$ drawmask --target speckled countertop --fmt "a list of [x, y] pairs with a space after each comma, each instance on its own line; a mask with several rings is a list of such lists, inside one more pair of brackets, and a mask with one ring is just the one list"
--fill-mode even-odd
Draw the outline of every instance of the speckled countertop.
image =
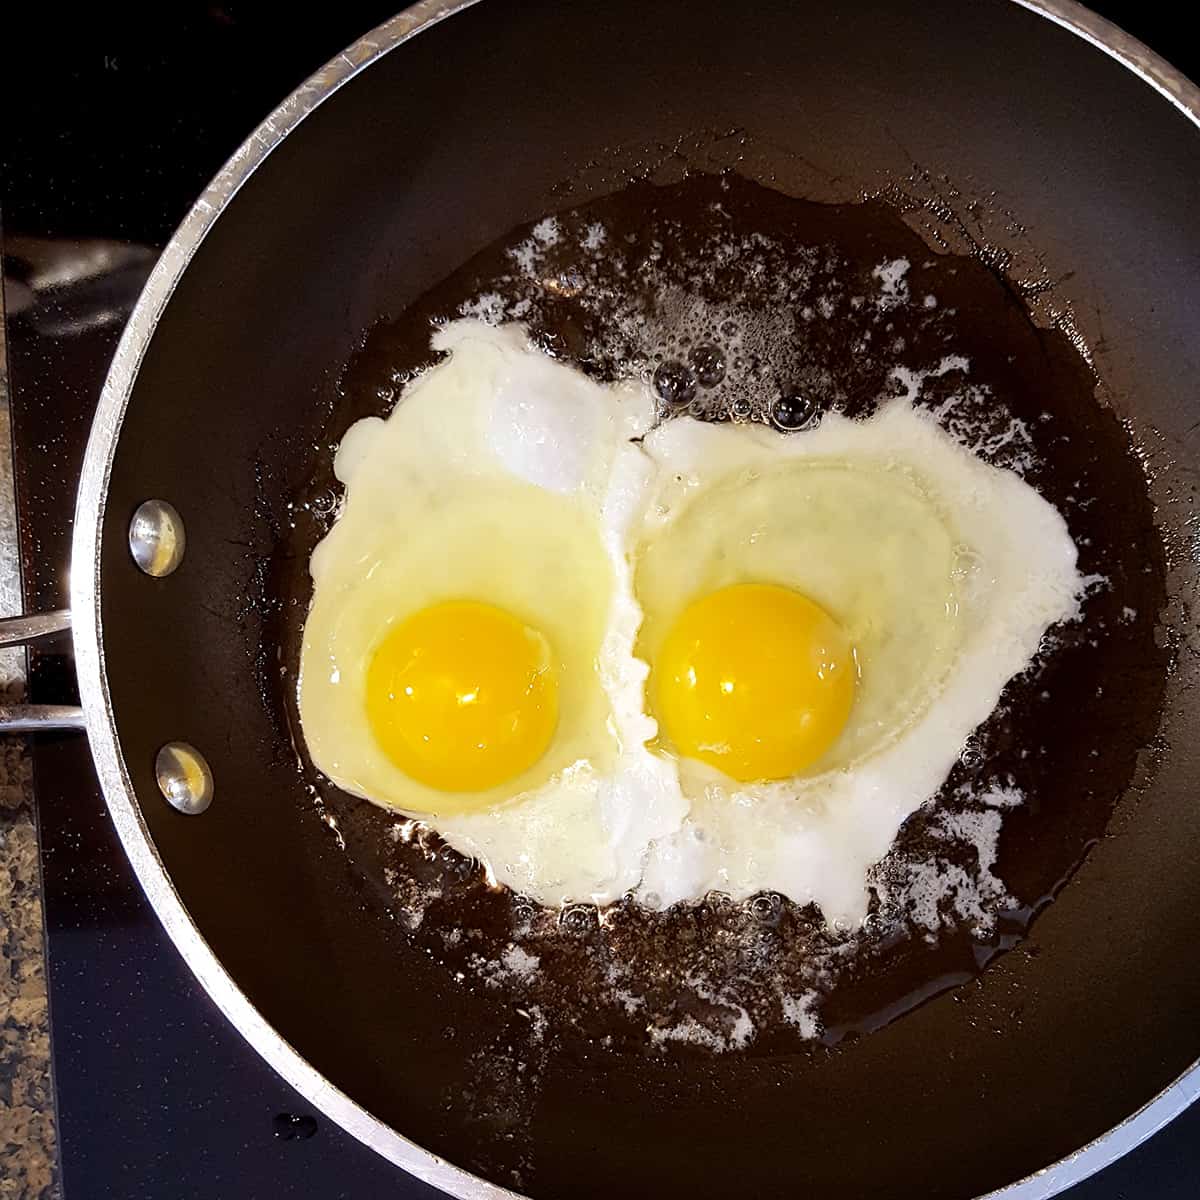
[[[30, 764], [24, 739], [0, 736], [0, 1200], [49, 1200], [57, 1195], [54, 1105], [51, 1075], [42, 904]], [[11, 444], [6, 382], [3, 312], [0, 308], [0, 616], [21, 611], [11, 467]], [[23, 652], [0, 650], [0, 700], [19, 699], [23, 686]]]

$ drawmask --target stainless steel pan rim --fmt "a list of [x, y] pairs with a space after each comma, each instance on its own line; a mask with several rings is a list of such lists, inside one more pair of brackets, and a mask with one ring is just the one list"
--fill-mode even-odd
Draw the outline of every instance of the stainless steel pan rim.
[[[414, 1144], [367, 1112], [310, 1066], [264, 1019], [219, 962], [193, 922], [165, 870], [142, 817], [116, 735], [103, 655], [99, 588], [100, 538], [111, 468], [124, 415], [145, 349], [183, 271], [223, 208], [262, 161], [313, 110], [368, 65], [423, 30], [472, 5], [478, 0], [423, 0], [368, 34], [315, 74], [274, 111], [231, 158], [195, 204], [164, 251], [121, 338], [101, 396], [86, 452], [76, 506], [70, 585], [74, 649], [85, 720], [97, 774], [124, 850], [152, 907], [186, 963], [224, 1015], [260, 1055], [319, 1112], [405, 1171], [461, 1200], [519, 1200], [518, 1194], [483, 1180]], [[1148, 1104], [1097, 1140], [1040, 1172], [990, 1194], [986, 1200], [1046, 1200], [1109, 1164], [1158, 1130], [1200, 1096], [1200, 1060]], [[1155, 89], [1200, 129], [1200, 90], [1147, 47], [1072, 0], [1012, 0], [1095, 45]]]

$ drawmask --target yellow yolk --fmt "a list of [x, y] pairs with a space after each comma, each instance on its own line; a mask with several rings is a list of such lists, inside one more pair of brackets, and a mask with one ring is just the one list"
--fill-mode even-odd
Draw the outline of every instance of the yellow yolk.
[[470, 601], [452, 601], [431, 605], [393, 627], [375, 650], [366, 677], [366, 709], [373, 735], [388, 757], [411, 778], [443, 792], [483, 791], [520, 775], [540, 759], [553, 737], [558, 719], [558, 687], [545, 636], [498, 607]]
[[778, 779], [795, 776], [816, 762], [835, 743], [847, 720], [854, 700], [857, 670], [852, 646], [845, 632], [825, 610], [798, 592], [777, 585], [735, 584], [700, 597], [686, 607], [667, 636], [654, 665], [656, 712], [663, 732], [680, 756], [702, 760], [738, 781]]

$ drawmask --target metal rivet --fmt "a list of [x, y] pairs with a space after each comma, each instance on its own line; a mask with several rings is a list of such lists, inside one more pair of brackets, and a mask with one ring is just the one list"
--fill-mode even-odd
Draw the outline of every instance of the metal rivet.
[[156, 778], [159, 788], [167, 802], [180, 812], [189, 815], [196, 815], [205, 812], [211, 802], [214, 789], [213, 777], [207, 762], [197, 750], [186, 742], [177, 741], [165, 744], [157, 753], [155, 765]]
[[184, 526], [179, 513], [170, 503], [157, 499], [149, 499], [139, 505], [132, 518], [129, 529], [129, 546], [134, 561], [144, 573], [157, 578], [168, 576], [177, 569], [183, 559], [186, 542]]

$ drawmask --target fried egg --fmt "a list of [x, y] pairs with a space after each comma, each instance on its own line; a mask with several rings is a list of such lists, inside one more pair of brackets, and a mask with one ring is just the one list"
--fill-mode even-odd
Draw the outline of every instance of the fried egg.
[[993, 712], [1008, 680], [1029, 666], [1048, 627], [1074, 614], [1081, 589], [1074, 546], [1060, 515], [1018, 476], [986, 465], [903, 397], [860, 422], [829, 414], [816, 429], [785, 435], [763, 427], [658, 417], [654, 399], [640, 382], [605, 387], [530, 347], [521, 329], [460, 320], [437, 332], [434, 345], [450, 356], [410, 384], [387, 419], [367, 418], [348, 430], [334, 462], [346, 496], [333, 528], [312, 554], [313, 600], [304, 631], [299, 698], [301, 726], [313, 763], [343, 789], [430, 824], [456, 849], [480, 859], [498, 882], [543, 903], [610, 902], [629, 892], [654, 908], [720, 891], [738, 899], [768, 888], [820, 906], [828, 922], [854, 922], [867, 913], [867, 870], [886, 853], [905, 819], [937, 793], [972, 731]]
[[905, 819], [939, 790], [973, 730], [992, 713], [1007, 682], [1030, 664], [1048, 627], [1075, 614], [1081, 587], [1074, 545], [1058, 512], [1015, 474], [988, 466], [942, 430], [933, 417], [902, 397], [861, 422], [830, 414], [814, 430], [784, 436], [764, 427], [706, 424], [684, 417], [664, 423], [643, 440], [656, 480], [636, 547], [636, 592], [645, 614], [635, 651], [652, 665], [648, 698], [662, 753], [674, 755], [690, 813], [678, 831], [650, 846], [641, 889], [665, 905], [715, 889], [739, 898], [766, 889], [818, 904], [829, 921], [853, 922], [866, 914], [866, 871], [887, 852]]
[[630, 569], [623, 548], [650, 466], [632, 441], [652, 423], [655, 405], [641, 387], [605, 388], [527, 347], [523, 331], [459, 322], [439, 332], [434, 345], [451, 356], [410, 384], [388, 419], [366, 418], [348, 429], [335, 456], [335, 473], [345, 488], [341, 512], [310, 560], [314, 592], [303, 635], [298, 701], [302, 732], [313, 763], [342, 789], [431, 823], [456, 849], [483, 860], [501, 881], [550, 904], [577, 898], [605, 903], [637, 884], [646, 847], [653, 838], [678, 827], [685, 807], [671, 768], [643, 748], [653, 731], [640, 702], [646, 668], [631, 655], [639, 617], [630, 595]]

